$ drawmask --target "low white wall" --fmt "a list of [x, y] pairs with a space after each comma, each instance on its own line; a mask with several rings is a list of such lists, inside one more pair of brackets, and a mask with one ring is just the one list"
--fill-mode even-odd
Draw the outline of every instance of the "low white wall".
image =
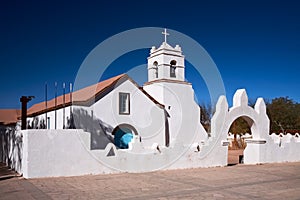
[[162, 169], [171, 169], [186, 168], [220, 166], [226, 165], [226, 158], [227, 147], [221, 146], [219, 142], [212, 152], [203, 150], [208, 147], [201, 146], [198, 152], [197, 145], [193, 144], [186, 146], [178, 143], [174, 146], [169, 148], [153, 144], [153, 148], [147, 149], [143, 148], [137, 137], [135, 137], [128, 150], [117, 149], [111, 142], [104, 150], [90, 150], [90, 133], [79, 130], [22, 130], [23, 138], [22, 171], [24, 178], [50, 177], [65, 176], [73, 176], [89, 174], [115, 173], [124, 172], [144, 172]]
[[280, 136], [273, 133], [270, 137], [269, 135], [264, 139], [254, 141], [252, 140], [247, 140], [247, 147], [244, 153], [245, 155], [245, 163], [250, 164], [264, 163], [285, 162], [293, 162], [300, 161], [300, 142], [299, 133], [294, 136], [290, 134]]
[[23, 168], [23, 175], [25, 178], [46, 177], [68, 176], [72, 176], [90, 174], [95, 174], [113, 172], [114, 170], [106, 167], [99, 162], [90, 152], [89, 146], [90, 142], [90, 134], [81, 130], [23, 130], [23, 144], [24, 144], [22, 164]]
[[[247, 146], [244, 152], [244, 162], [248, 164], [266, 163], [273, 162], [287, 162], [300, 161], [300, 144], [299, 133], [294, 136], [289, 135], [279, 136], [274, 135], [269, 136], [268, 131], [268, 119], [266, 115], [265, 105], [262, 99], [258, 100], [254, 109], [248, 106], [246, 102], [248, 101], [245, 91], [239, 91], [235, 96], [233, 108], [229, 109], [225, 96], [220, 97], [216, 107], [216, 112], [212, 120], [212, 130], [211, 137], [204, 141], [200, 141], [197, 137], [187, 140], [183, 137], [178, 137], [176, 141], [169, 148], [156, 142], [146, 147], [137, 135], [129, 145], [129, 150], [117, 149], [112, 143], [108, 143], [103, 149], [92, 148], [93, 140], [90, 133], [83, 130], [77, 129], [46, 130], [44, 129], [16, 131], [13, 129], [5, 129], [5, 132], [1, 131], [1, 160], [7, 163], [19, 172], [26, 178], [46, 177], [71, 176], [90, 174], [129, 172], [144, 172], [162, 169], [165, 170], [172, 169], [223, 166], [227, 165], [228, 149], [227, 134], [230, 124], [235, 119], [240, 116], [246, 116], [254, 122], [254, 127], [253, 139], [246, 140]], [[194, 135], [189, 133], [185, 135], [188, 137]]]
[[247, 164], [270, 163], [275, 162], [288, 162], [300, 161], [300, 144], [299, 133], [295, 137], [288, 134], [283, 136], [269, 135], [269, 126], [270, 122], [266, 112], [266, 106], [262, 98], [258, 98], [254, 107], [254, 108], [248, 106], [248, 97], [244, 89], [238, 89], [233, 98], [233, 106], [228, 110], [228, 104], [224, 95], [220, 97], [216, 107], [216, 112], [212, 119], [211, 127], [212, 131], [211, 135], [221, 137], [225, 140], [231, 125], [237, 118], [242, 117], [246, 120], [251, 128], [252, 135], [253, 139], [246, 139], [247, 146], [244, 152], [244, 163]]

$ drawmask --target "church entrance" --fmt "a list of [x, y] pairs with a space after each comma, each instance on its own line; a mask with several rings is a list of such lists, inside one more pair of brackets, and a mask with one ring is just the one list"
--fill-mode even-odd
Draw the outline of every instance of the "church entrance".
[[118, 126], [113, 130], [112, 134], [114, 135], [114, 143], [117, 148], [124, 149], [128, 149], [129, 146], [128, 146], [131, 141], [132, 140], [134, 135], [137, 135], [137, 131], [136, 130], [133, 126], [127, 124], [123, 124]]

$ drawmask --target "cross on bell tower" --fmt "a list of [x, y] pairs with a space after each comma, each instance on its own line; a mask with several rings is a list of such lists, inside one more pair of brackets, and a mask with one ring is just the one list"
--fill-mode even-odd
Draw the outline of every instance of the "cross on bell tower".
[[164, 42], [167, 43], [167, 36], [171, 34], [167, 33], [167, 29], [165, 27], [164, 32], [161, 33], [164, 35]]
[[166, 27], [163, 32], [160, 34], [163, 34], [164, 38], [164, 42], [157, 48], [153, 46], [150, 51], [150, 55], [148, 58], [148, 82], [157, 81], [172, 81], [172, 82], [176, 81], [180, 81], [184, 82], [185, 80], [185, 75], [184, 56], [182, 53], [181, 47], [178, 44], [174, 47], [167, 43], [167, 38], [170, 34], [168, 33]]

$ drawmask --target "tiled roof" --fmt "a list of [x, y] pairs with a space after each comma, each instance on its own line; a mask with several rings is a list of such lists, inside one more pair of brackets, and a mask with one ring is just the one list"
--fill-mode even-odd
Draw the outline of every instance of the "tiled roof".
[[5, 125], [12, 124], [16, 123], [18, 120], [19, 115], [20, 117], [21, 111], [22, 110], [14, 109], [1, 109], [0, 112], [0, 123]]
[[[71, 101], [71, 97], [70, 93], [66, 93], [65, 96], [65, 103], [63, 100], [63, 95], [57, 97], [57, 102], [55, 107], [55, 98], [51, 99], [52, 100], [47, 101], [47, 111], [50, 111], [55, 109], [61, 108], [65, 105], [66, 106], [73, 104], [77, 104], [87, 102], [94, 99], [95, 97], [96, 96], [118, 82], [121, 78], [127, 78], [129, 77], [125, 74], [121, 74], [121, 75], [116, 76], [93, 85], [84, 88], [73, 92], [72, 95], [72, 103]], [[41, 102], [34, 105], [27, 110], [27, 115], [30, 116], [28, 117], [37, 115], [46, 111], [46, 104], [45, 102]]]
[[[71, 103], [70, 93], [65, 94], [65, 104], [63, 101], [63, 95], [57, 97], [57, 103], [55, 107], [55, 98], [51, 99], [52, 100], [47, 101], [47, 111], [50, 111], [61, 108], [65, 105], [65, 106], [83, 104], [93, 103], [95, 99], [98, 96], [102, 94], [104, 95], [111, 90], [108, 89], [113, 89], [114, 86], [124, 80], [129, 80], [139, 88], [138, 84], [125, 74], [121, 74], [121, 75], [116, 76], [98, 83], [84, 88], [76, 91], [72, 93], [72, 101]], [[27, 116], [32, 117], [46, 112], [46, 106], [45, 102], [41, 102], [34, 105], [27, 110]], [[163, 105], [159, 103], [141, 88], [139, 89], [156, 104], [161, 107], [163, 107]]]

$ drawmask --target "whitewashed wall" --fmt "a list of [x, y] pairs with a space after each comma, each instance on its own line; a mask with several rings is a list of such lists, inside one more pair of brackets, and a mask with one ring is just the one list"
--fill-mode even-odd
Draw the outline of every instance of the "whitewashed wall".
[[300, 161], [300, 144], [299, 135], [297, 134], [293, 136], [289, 133], [281, 136], [273, 134], [264, 138], [263, 142], [257, 141], [248, 140], [247, 147], [247, 151], [245, 152], [247, 156], [247, 160], [244, 160], [249, 164], [265, 163], [284, 162], [295, 162]]
[[[144, 145], [150, 147], [153, 143], [157, 143], [160, 145], [165, 145], [165, 117], [164, 110], [165, 109], [161, 108], [152, 101], [134, 85], [131, 81], [128, 80], [123, 83], [117, 87], [111, 92], [98, 101], [92, 106], [88, 109], [93, 110], [95, 117], [100, 119], [114, 128], [121, 124], [128, 124], [133, 126], [137, 131]], [[130, 115], [123, 115], [119, 114], [119, 92], [130, 93]]]
[[191, 144], [195, 141], [205, 141], [208, 139], [208, 135], [203, 127], [200, 123], [200, 108], [194, 100], [194, 93], [193, 89], [191, 85], [186, 83], [180, 83], [158, 82], [160, 83], [155, 83], [144, 86], [144, 89], [159, 102], [165, 105], [166, 110], [169, 115], [168, 119], [170, 128], [170, 136], [171, 144], [178, 142]]
[[[71, 107], [73, 115], [74, 115], [75, 127], [92, 133], [92, 138], [91, 147], [104, 149], [111, 140], [110, 140], [105, 137], [113, 137], [111, 134], [112, 130], [121, 124], [129, 124], [135, 128], [145, 148], [150, 148], [153, 143], [156, 143], [160, 145], [166, 145], [165, 136], [165, 116], [164, 109], [161, 108], [152, 101], [135, 85], [130, 80], [126, 80], [105, 96], [90, 106], [78, 106], [74, 105]], [[130, 115], [123, 115], [119, 114], [119, 93], [121, 92], [130, 93]], [[67, 126], [70, 115], [70, 106], [56, 110], [57, 121], [56, 129], [63, 129], [63, 112], [65, 112], [65, 126]], [[55, 111], [47, 112], [47, 117], [50, 118], [50, 129], [55, 129]], [[32, 124], [32, 121], [36, 120], [40, 123], [46, 116], [44, 113], [35, 117], [28, 118], [29, 123]], [[37, 124], [38, 128], [39, 124]]]
[[239, 89], [235, 94], [233, 100], [233, 106], [228, 111], [228, 106], [225, 96], [220, 97], [216, 108], [216, 112], [212, 119], [212, 136], [222, 137], [222, 141], [226, 140], [229, 129], [231, 125], [237, 118], [242, 117], [248, 122], [250, 127], [251, 127], [252, 139], [246, 139], [247, 146], [244, 152], [244, 163], [247, 164], [270, 163], [275, 162], [300, 161], [300, 142], [297, 136], [292, 136], [289, 134], [280, 138], [279, 136], [269, 135], [269, 130], [270, 122], [266, 112], [266, 106], [262, 98], [258, 98], [254, 107], [254, 108], [248, 106], [248, 97], [244, 89]]
[[[167, 148], [165, 147], [148, 149], [144, 149], [136, 137], [130, 145], [130, 148], [125, 150], [120, 149], [116, 149], [114, 145], [110, 143], [104, 150], [91, 150], [89, 146], [91, 138], [89, 133], [79, 129], [73, 130], [22, 130], [23, 140], [22, 167], [22, 173], [25, 178], [52, 177], [65, 176], [73, 176], [91, 174], [116, 173], [125, 172], [144, 172], [156, 170], [163, 170], [184, 168], [201, 167], [220, 166], [219, 161], [216, 157], [207, 156], [198, 151], [195, 145], [191, 145], [185, 146], [178, 143], [172, 147]], [[109, 156], [111, 149], [114, 153]]]
[[[65, 128], [67, 126], [68, 120], [69, 118], [70, 120], [70, 106], [67, 106], [67, 107], [56, 110], [56, 123], [55, 120], [55, 111], [51, 111], [47, 113], [47, 117], [49, 120], [47, 126], [48, 126], [47, 129], [55, 129], [55, 122], [56, 124], [56, 129], [63, 129], [65, 124]], [[34, 117], [29, 117], [28, 116], [27, 121], [33, 130], [34, 129], [36, 128], [34, 126], [40, 127], [40, 123], [44, 120], [46, 119], [46, 115], [45, 113]], [[65, 113], [65, 122], [64, 124], [63, 117], [63, 113]], [[32, 124], [36, 124], [35, 120], [37, 120], [37, 125], [33, 125], [32, 127]]]
[[[244, 162], [248, 164], [266, 163], [273, 162], [289, 162], [300, 161], [300, 144], [299, 133], [295, 136], [287, 135], [277, 136], [268, 134], [268, 119], [266, 115], [265, 105], [262, 99], [258, 99], [254, 108], [247, 106], [248, 99], [245, 90], [238, 90], [234, 97], [234, 103], [232, 108], [228, 109], [228, 105], [225, 96], [220, 97], [216, 107], [216, 112], [212, 120], [212, 137], [204, 141], [181, 137], [177, 137], [175, 142], [170, 147], [166, 147], [157, 143], [152, 143], [151, 148], [145, 148], [137, 135], [129, 145], [129, 150], [117, 149], [112, 143], [108, 143], [104, 149], [95, 149], [91, 148], [92, 138], [92, 134], [79, 129], [67, 130], [26, 130], [13, 132], [16, 135], [9, 138], [10, 150], [8, 154], [13, 167], [27, 178], [82, 175], [89, 174], [114, 173], [127, 172], [144, 172], [156, 170], [162, 170], [188, 168], [222, 166], [226, 166], [228, 149], [227, 134], [231, 123], [240, 116], [246, 116], [248, 120], [253, 120], [252, 131], [253, 138], [247, 141], [247, 147], [244, 153]], [[107, 96], [106, 103], [114, 101], [114, 96], [112, 93], [111, 97]], [[16, 143], [15, 136], [22, 137], [21, 143]], [[120, 91], [125, 88], [119, 87]], [[127, 89], [131, 87], [124, 85]], [[110, 109], [115, 109], [113, 105]], [[19, 148], [15, 147], [19, 144]]]

